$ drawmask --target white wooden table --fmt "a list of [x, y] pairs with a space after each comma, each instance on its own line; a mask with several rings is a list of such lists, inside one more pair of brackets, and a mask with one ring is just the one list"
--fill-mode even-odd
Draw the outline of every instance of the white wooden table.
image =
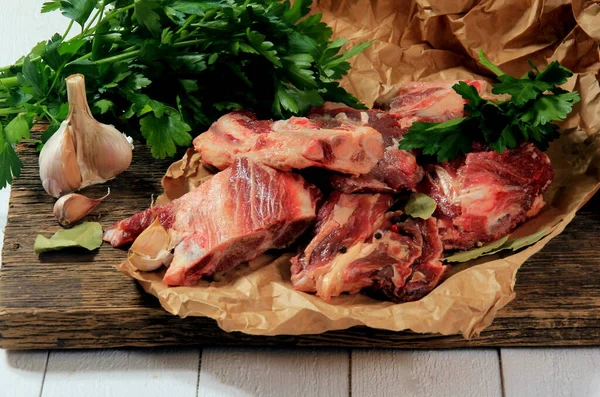
[[[600, 350], [595, 348], [551, 349], [489, 349], [434, 351], [395, 351], [356, 349], [315, 349], [162, 348], [137, 350], [129, 349], [76, 351], [0, 352], [0, 397], [141, 396], [206, 397], [211, 396], [420, 396], [544, 397], [555, 396], [600, 396]], [[0, 0], [0, 65], [9, 64], [25, 53], [39, 41], [64, 30], [67, 21], [58, 13], [40, 15], [41, 0]], [[6, 223], [9, 190], [0, 190], [0, 240]]]

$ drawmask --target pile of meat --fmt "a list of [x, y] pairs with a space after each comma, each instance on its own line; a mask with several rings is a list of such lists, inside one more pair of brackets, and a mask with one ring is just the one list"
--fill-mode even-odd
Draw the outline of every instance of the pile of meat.
[[[277, 121], [259, 120], [250, 112], [240, 111], [224, 115], [194, 141], [195, 150], [201, 153], [203, 162], [222, 170], [193, 191], [165, 205], [153, 207], [118, 223], [106, 232], [104, 239], [116, 247], [131, 242], [157, 218], [170, 235], [173, 257], [163, 279], [170, 286], [192, 285], [199, 279], [221, 274], [271, 249], [295, 248], [297, 254], [291, 261], [291, 281], [295, 289], [316, 294], [326, 300], [344, 293], [364, 292], [396, 302], [418, 300], [432, 290], [442, 279], [447, 268], [442, 261], [443, 250], [468, 249], [503, 237], [525, 220], [537, 214], [545, 204], [542, 195], [554, 176], [548, 156], [529, 144], [498, 153], [481, 146], [467, 155], [449, 162], [435, 163], [415, 152], [399, 150], [398, 143], [414, 121], [442, 121], [463, 116], [464, 100], [451, 89], [454, 82], [411, 83], [398, 86], [392, 94], [376, 102], [377, 109], [363, 111], [333, 104], [314, 109], [306, 116]], [[425, 193], [437, 202], [437, 210], [429, 219], [414, 219], [402, 213], [403, 203], [411, 192]], [[466, 81], [481, 91], [484, 87], [483, 81]]]

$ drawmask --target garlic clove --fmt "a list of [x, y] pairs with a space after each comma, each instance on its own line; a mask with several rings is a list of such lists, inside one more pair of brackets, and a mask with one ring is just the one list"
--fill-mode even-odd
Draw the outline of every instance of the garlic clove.
[[161, 265], [169, 263], [173, 259], [169, 247], [171, 239], [167, 230], [162, 226], [157, 218], [148, 228], [137, 237], [129, 250], [128, 261], [137, 269], [143, 271], [152, 271], [158, 269]]
[[45, 144], [41, 151], [39, 158], [39, 164], [40, 176], [43, 186], [47, 193], [54, 197], [59, 197], [61, 194], [75, 190], [81, 186], [82, 179], [75, 149], [74, 136], [68, 120], [65, 120], [58, 129]]
[[41, 152], [39, 161], [40, 175], [44, 188], [51, 196], [58, 197], [63, 194], [112, 179], [129, 167], [132, 159], [133, 146], [130, 138], [126, 136], [110, 125], [100, 123], [93, 118], [86, 97], [84, 76], [80, 74], [68, 76], [66, 81], [69, 104], [69, 114], [58, 130], [47, 142]]
[[73, 193], [60, 197], [57, 201], [54, 206], [53, 214], [61, 225], [67, 227], [72, 225], [87, 215], [102, 201], [110, 195], [110, 188], [106, 195], [97, 199], [92, 199], [80, 194]]
[[168, 251], [164, 250], [159, 252], [158, 256], [153, 258], [146, 255], [141, 254], [133, 253], [128, 257], [129, 262], [137, 269], [141, 271], [153, 271], [157, 269], [171, 260], [172, 260], [173, 254]]

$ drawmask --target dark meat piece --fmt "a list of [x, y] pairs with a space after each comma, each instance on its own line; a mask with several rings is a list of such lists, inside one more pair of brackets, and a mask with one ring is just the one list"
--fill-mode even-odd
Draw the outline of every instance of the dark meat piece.
[[545, 204], [542, 194], [549, 186], [554, 175], [548, 156], [528, 142], [515, 149], [508, 149], [500, 154], [493, 151], [474, 152], [453, 161], [428, 166], [426, 177], [417, 190], [432, 197], [437, 203], [436, 215], [444, 249], [468, 249], [476, 245], [496, 240], [508, 234], [520, 223], [536, 215]]
[[371, 127], [381, 133], [385, 147], [385, 151], [378, 163], [368, 174], [352, 177], [346, 175], [332, 173], [329, 177], [331, 185], [334, 189], [346, 193], [393, 193], [403, 190], [413, 190], [423, 177], [423, 169], [417, 164], [415, 156], [410, 152], [398, 149], [398, 141], [408, 129], [400, 125], [400, 119], [386, 112], [378, 110], [370, 110], [364, 111], [346, 107], [342, 107], [326, 103], [323, 107], [313, 109], [308, 118], [324, 125], [333, 126], [344, 124], [365, 125]]
[[292, 259], [292, 283], [296, 289], [315, 293], [325, 300], [343, 293], [355, 294], [366, 288], [374, 290], [396, 302], [420, 299], [435, 287], [440, 280], [446, 268], [440, 262], [442, 245], [438, 235], [435, 220], [409, 220], [401, 223], [401, 212], [385, 212], [391, 203], [391, 198], [385, 195], [347, 194], [334, 193], [319, 212], [317, 227], [312, 240], [302, 252]]

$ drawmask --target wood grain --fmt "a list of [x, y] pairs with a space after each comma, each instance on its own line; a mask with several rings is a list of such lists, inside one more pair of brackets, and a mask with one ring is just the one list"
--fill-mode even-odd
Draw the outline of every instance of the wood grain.
[[[596, 198], [586, 205], [567, 230], [523, 266], [517, 277], [517, 299], [500, 312], [494, 323], [478, 338], [468, 341], [461, 337], [384, 331], [360, 327], [318, 335], [259, 337], [221, 331], [213, 320], [202, 318], [181, 319], [163, 311], [154, 297], [144, 294], [137, 284], [114, 269], [113, 265], [121, 261], [126, 253], [106, 245], [94, 252], [68, 250], [44, 254], [39, 258], [32, 252], [36, 233], [51, 235], [59, 228], [52, 215], [53, 199], [42, 190], [37, 171], [37, 158], [33, 145], [24, 144], [20, 149], [24, 167], [22, 175], [13, 185], [0, 274], [0, 347], [10, 349], [69, 348], [98, 348], [128, 346], [185, 345], [262, 345], [415, 348], [436, 348], [486, 346], [543, 346], [596, 345], [600, 342], [600, 248], [596, 242], [600, 233], [600, 200]], [[159, 181], [170, 161], [152, 161], [145, 147], [137, 147], [131, 168], [114, 181], [109, 182], [111, 197], [100, 205], [90, 217], [101, 221], [105, 227], [150, 205], [149, 193], [160, 191]], [[91, 196], [99, 196], [105, 193], [106, 186], [95, 186], [84, 191]]]

